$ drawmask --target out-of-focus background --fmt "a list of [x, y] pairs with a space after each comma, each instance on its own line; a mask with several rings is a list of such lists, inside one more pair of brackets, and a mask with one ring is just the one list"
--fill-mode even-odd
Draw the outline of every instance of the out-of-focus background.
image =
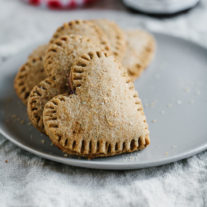
[[[117, 21], [118, 19], [121, 24], [120, 26], [129, 27], [134, 27], [135, 24], [137, 27], [146, 28], [150, 30], [163, 31], [163, 32], [183, 36], [205, 44], [207, 39], [205, 23], [207, 19], [207, 1], [203, 0], [193, 9], [187, 12], [182, 12], [181, 14], [168, 17], [162, 15], [157, 17], [145, 15], [139, 12], [135, 12], [131, 10], [120, 0], [94, 0], [90, 3], [88, 3], [84, 6], [72, 9], [48, 9], [45, 4], [42, 6], [33, 6], [22, 0], [0, 0], [0, 23], [1, 27], [0, 40], [0, 57], [6, 57], [17, 52], [30, 44], [50, 37], [57, 27], [64, 22], [68, 21], [75, 18], [108, 18]], [[128, 15], [133, 16], [133, 18], [129, 20]], [[157, 2], [162, 2], [164, 1], [154, 0]], [[121, 11], [123, 14], [116, 13]], [[166, 11], [162, 9], [159, 11]], [[31, 1], [35, 3], [35, 0]]]
[[[131, 206], [152, 207], [156, 206], [163, 207], [182, 207], [186, 206], [191, 207], [207, 207], [207, 175], [206, 171], [207, 167], [207, 152], [204, 152], [191, 158], [161, 167], [147, 169], [128, 171], [104, 171], [83, 169], [64, 165], [42, 159], [20, 149], [0, 135], [0, 206], [18, 207], [37, 206], [105, 206], [110, 207]], [[129, 1], [113, 0], [95, 0], [80, 8], [74, 8], [73, 2], [73, 9], [64, 9], [56, 8], [57, 4], [53, 4], [53, 8], [49, 8], [45, 5], [34, 6], [25, 1], [17, 0], [0, 0], [0, 65], [8, 59], [16, 55], [32, 44], [36, 44], [51, 37], [56, 28], [64, 22], [75, 19], [107, 18], [119, 22], [121, 27], [131, 27], [147, 29], [150, 31], [157, 31], [170, 34], [192, 40], [204, 46], [207, 46], [207, 0], [202, 0], [199, 2], [183, 0], [174, 0], [169, 4], [170, 0], [134, 0]], [[44, 2], [32, 0], [30, 3], [36, 4]]]

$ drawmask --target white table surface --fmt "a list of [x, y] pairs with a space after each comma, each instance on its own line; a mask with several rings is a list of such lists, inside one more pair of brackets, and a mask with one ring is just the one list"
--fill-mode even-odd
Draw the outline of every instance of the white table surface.
[[[130, 171], [104, 171], [83, 169], [64, 165], [42, 159], [20, 149], [8, 141], [0, 134], [0, 206], [19, 206], [52, 206], [86, 206], [111, 206], [152, 207], [156, 206], [163, 207], [179, 206], [198, 207], [203, 207], [207, 206], [207, 151], [191, 158], [161, 167]], [[128, 13], [118, 1], [113, 0], [112, 7], [107, 0], [107, 6], [104, 6], [104, 11], [95, 12], [94, 8], [102, 8], [104, 2], [92, 6], [93, 11], [79, 10], [73, 12], [67, 11], [51, 11], [32, 7], [24, 4], [17, 0], [0, 0], [0, 64], [26, 47], [30, 44], [41, 40], [50, 36], [57, 26], [66, 21], [76, 18], [87, 18], [106, 17], [114, 20], [118, 20], [124, 25], [140, 27], [172, 34], [190, 39], [202, 45], [207, 46], [207, 0], [203, 0], [195, 9], [190, 12], [172, 18], [164, 19], [159, 19], [133, 14], [133, 17], [128, 20]], [[117, 10], [123, 10], [123, 15], [105, 10], [111, 8]]]

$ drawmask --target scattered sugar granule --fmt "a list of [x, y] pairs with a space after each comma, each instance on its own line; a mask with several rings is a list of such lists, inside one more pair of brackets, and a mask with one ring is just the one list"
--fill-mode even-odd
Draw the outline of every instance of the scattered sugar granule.
[[8, 163], [8, 160], [5, 160], [5, 163]]
[[136, 157], [132, 155], [127, 155], [129, 156], [125, 156], [124, 159], [123, 157], [124, 161], [136, 161]]
[[146, 103], [145, 102], [144, 107], [148, 107], [149, 105], [150, 104]]
[[197, 90], [196, 93], [196, 95], [200, 95], [201, 94], [200, 90]]
[[134, 161], [135, 160], [134, 156], [129, 156], [129, 159], [130, 161]]
[[168, 104], [168, 106], [167, 104], [168, 108], [172, 108], [173, 104]]
[[150, 107], [154, 107], [156, 103], [156, 101], [153, 101], [150, 105]]
[[189, 101], [190, 104], [194, 104], [194, 100], [193, 99]]
[[165, 111], [163, 110], [162, 109], [160, 113], [163, 115], [165, 114]]
[[176, 145], [172, 145], [172, 147], [174, 150], [177, 146]]
[[67, 155], [65, 152], [64, 157], [68, 157], [68, 153]]
[[165, 155], [168, 156], [168, 152], [165, 152]]
[[158, 121], [155, 119], [150, 122], [155, 123]]
[[160, 79], [160, 74], [155, 74], [155, 78], [158, 79]]
[[41, 142], [43, 144], [45, 144], [45, 140], [42, 139]]
[[186, 88], [183, 90], [187, 93], [190, 93], [190, 88]]
[[181, 100], [177, 100], [177, 104], [179, 105], [183, 103], [182, 102]]

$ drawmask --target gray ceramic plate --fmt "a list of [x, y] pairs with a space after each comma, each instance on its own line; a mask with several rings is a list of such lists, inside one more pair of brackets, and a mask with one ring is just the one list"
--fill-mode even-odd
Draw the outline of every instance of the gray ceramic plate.
[[135, 86], [138, 91], [143, 102], [145, 111], [148, 121], [151, 134], [151, 145], [146, 149], [142, 151], [109, 158], [104, 158], [92, 160], [80, 159], [73, 157], [64, 157], [63, 153], [55, 147], [51, 145], [49, 138], [42, 134], [30, 125], [26, 113], [26, 108], [18, 99], [13, 88], [13, 80], [18, 68], [25, 60], [34, 47], [29, 48], [12, 59], [9, 59], [5, 64], [1, 66], [0, 87], [0, 130], [3, 135], [15, 144], [24, 149], [44, 158], [71, 165], [90, 168], [107, 169], [132, 169], [149, 167], [162, 165], [189, 157], [207, 148], [207, 75], [207, 50], [197, 44], [175, 37], [156, 33], [155, 36], [157, 43], [157, 50], [155, 58], [151, 65], [135, 83]]

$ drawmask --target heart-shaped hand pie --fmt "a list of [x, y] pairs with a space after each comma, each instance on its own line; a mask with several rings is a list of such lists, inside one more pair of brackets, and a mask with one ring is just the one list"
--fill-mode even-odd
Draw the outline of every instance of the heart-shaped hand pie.
[[47, 49], [47, 45], [41, 45], [43, 46], [39, 46], [36, 50], [35, 49], [32, 53], [28, 58], [27, 62], [21, 66], [15, 78], [14, 83], [14, 87], [18, 96], [22, 101], [25, 104], [27, 104], [27, 102], [30, 92], [35, 85], [46, 78], [46, 75], [43, 66], [43, 56], [44, 56]]
[[134, 29], [133, 29], [125, 31], [125, 33], [127, 41], [127, 47], [125, 55], [122, 62], [123, 66], [127, 69], [129, 77], [133, 80], [140, 76], [144, 69], [148, 66], [152, 59], [154, 55], [155, 51], [155, 41], [152, 35], [149, 33], [142, 30]]
[[46, 131], [53, 143], [66, 153], [73, 154], [90, 158], [105, 156], [110, 156], [128, 152], [131, 152], [145, 148], [150, 143], [148, 127], [141, 102], [132, 82], [127, 77], [123, 75], [123, 71], [120, 65], [115, 61], [113, 56], [107, 56], [106, 52], [88, 52], [81, 56], [73, 65], [70, 72], [70, 83], [74, 93], [70, 95], [59, 95], [50, 100], [45, 106], [43, 114], [43, 119]]
[[27, 110], [28, 116], [33, 125], [34, 126], [40, 131], [43, 133], [45, 132], [44, 130], [43, 117], [42, 119], [43, 114], [43, 110], [46, 103], [52, 98], [60, 94], [68, 93], [69, 89], [65, 82], [60, 79], [57, 80], [55, 76], [51, 77], [48, 77], [35, 86], [32, 90], [28, 99]]
[[107, 20], [108, 19], [96, 19], [90, 21], [92, 22], [99, 27], [99, 28], [106, 37], [108, 42], [109, 43], [112, 54], [116, 57], [117, 60], [122, 61], [123, 58], [125, 53], [126, 48], [126, 44], [125, 35], [123, 31], [121, 29], [115, 22]]
[[72, 64], [75, 60], [77, 58], [83, 54], [88, 52], [92, 50], [96, 50], [100, 48], [99, 44], [86, 37], [84, 37], [77, 35], [71, 35], [69, 36], [63, 36], [58, 39], [53, 43], [50, 46], [46, 55], [44, 59], [44, 67], [49, 75], [49, 77], [42, 81], [33, 88], [28, 99], [27, 110], [29, 118], [34, 126], [42, 132], [44, 132], [44, 127], [42, 119], [42, 115], [45, 104], [52, 98], [57, 95], [70, 92], [68, 85], [68, 74], [70, 73], [70, 69]]
[[100, 47], [102, 50], [109, 51], [110, 49], [109, 43], [108, 43], [106, 35], [102, 32], [100, 28], [95, 25], [92, 21], [88, 20], [74, 20], [67, 23], [65, 23], [57, 29], [50, 41], [51, 44], [61, 36], [66, 35], [79, 35], [83, 36], [88, 37], [93, 40], [100, 44]]

